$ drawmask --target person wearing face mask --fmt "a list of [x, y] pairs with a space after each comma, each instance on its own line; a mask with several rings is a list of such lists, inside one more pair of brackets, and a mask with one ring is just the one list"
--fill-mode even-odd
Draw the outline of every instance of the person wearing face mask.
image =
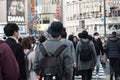
[[103, 57], [104, 53], [103, 46], [102, 47], [102, 42], [99, 37], [99, 33], [96, 32], [92, 35], [94, 35], [93, 43], [94, 43], [96, 51], [97, 57], [96, 71], [96, 78], [100, 77], [99, 76], [99, 69], [101, 61], [100, 62], [101, 54]]

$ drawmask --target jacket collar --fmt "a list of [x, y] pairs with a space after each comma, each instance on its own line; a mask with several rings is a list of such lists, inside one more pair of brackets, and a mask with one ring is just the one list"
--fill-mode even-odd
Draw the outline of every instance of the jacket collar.
[[8, 37], [11, 38], [15, 40], [16, 42], [17, 43], [18, 43], [18, 39], [13, 36]]

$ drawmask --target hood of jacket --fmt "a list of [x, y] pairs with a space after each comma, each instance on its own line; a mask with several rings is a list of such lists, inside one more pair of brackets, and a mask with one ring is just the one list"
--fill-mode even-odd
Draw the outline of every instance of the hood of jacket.
[[112, 37], [109, 39], [111, 42], [115, 42], [119, 40], [120, 39], [116, 37]]

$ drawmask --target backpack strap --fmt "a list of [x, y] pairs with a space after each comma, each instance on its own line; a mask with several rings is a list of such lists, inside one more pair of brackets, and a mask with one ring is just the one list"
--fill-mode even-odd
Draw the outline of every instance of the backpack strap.
[[44, 44], [40, 44], [39, 49], [40, 47], [41, 52], [45, 58], [46, 57], [48, 56], [48, 55], [43, 45]]
[[27, 52], [26, 55], [27, 57], [31, 52], [31, 50]]
[[58, 56], [60, 55], [58, 54], [61, 54], [63, 50], [68, 46], [64, 44], [62, 45], [55, 51], [53, 55], [57, 57]]

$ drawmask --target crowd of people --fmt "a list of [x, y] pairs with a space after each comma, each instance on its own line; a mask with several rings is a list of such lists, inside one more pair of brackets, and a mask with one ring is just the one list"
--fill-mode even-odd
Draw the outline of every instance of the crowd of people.
[[[3, 40], [0, 40], [0, 80], [42, 80], [44, 77], [44, 80], [75, 80], [75, 76], [81, 75], [82, 76], [82, 80], [91, 80], [92, 78], [92, 73], [96, 66], [96, 78], [100, 77], [99, 76], [99, 70], [101, 62], [105, 68], [105, 66], [107, 59], [109, 59], [110, 67], [110, 80], [114, 80], [113, 79], [114, 76], [115, 80], [120, 80], [120, 36], [116, 32], [112, 32], [107, 38], [101, 38], [99, 34], [100, 33], [95, 32], [93, 35], [89, 35], [89, 33], [85, 30], [84, 30], [76, 36], [71, 34], [72, 35], [67, 35], [66, 29], [65, 28], [61, 22], [55, 21], [51, 23], [51, 24], [47, 31], [50, 36], [48, 39], [46, 35], [41, 34], [39, 38], [39, 43], [36, 44], [36, 42], [33, 35], [31, 38], [30, 36], [22, 38], [19, 38], [19, 29], [17, 24], [13, 23], [9, 23], [5, 25], [4, 30], [4, 34], [8, 37]], [[38, 45], [34, 49], [35, 44]]]

